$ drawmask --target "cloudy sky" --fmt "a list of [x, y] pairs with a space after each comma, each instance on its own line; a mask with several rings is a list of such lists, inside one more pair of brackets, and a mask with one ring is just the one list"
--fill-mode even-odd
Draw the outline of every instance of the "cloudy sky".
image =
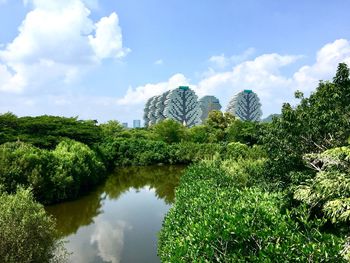
[[339, 62], [350, 62], [350, 29], [348, 19], [350, 8], [350, 0], [323, 1], [309, 0], [280, 1], [270, 0], [114, 0], [0, 0], [0, 113], [10, 111], [20, 116], [45, 114], [67, 116], [78, 116], [82, 119], [96, 119], [102, 122], [113, 119], [124, 122], [142, 118], [143, 105], [148, 98], [181, 85], [190, 85], [199, 96], [214, 95], [219, 98], [224, 108], [234, 94], [244, 89], [252, 89], [260, 95], [264, 116], [279, 112], [283, 102], [294, 102], [293, 97], [294, 91], [298, 89], [308, 94], [314, 90], [319, 80], [331, 79]]

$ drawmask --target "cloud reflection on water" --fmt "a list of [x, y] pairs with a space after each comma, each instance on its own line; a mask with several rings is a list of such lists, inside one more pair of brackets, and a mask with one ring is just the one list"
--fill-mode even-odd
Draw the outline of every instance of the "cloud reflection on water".
[[120, 262], [124, 245], [124, 232], [127, 230], [131, 230], [132, 226], [128, 223], [124, 221], [120, 220], [113, 222], [105, 221], [107, 220], [97, 219], [95, 223], [96, 225], [94, 232], [91, 237], [90, 244], [97, 244], [98, 254], [105, 262], [118, 263]]

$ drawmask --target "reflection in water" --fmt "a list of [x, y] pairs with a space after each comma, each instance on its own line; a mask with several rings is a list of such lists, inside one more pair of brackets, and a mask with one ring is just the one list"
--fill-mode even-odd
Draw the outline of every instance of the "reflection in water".
[[94, 232], [91, 238], [91, 244], [97, 243], [98, 250], [98, 254], [105, 262], [119, 263], [121, 258], [121, 253], [123, 249], [124, 245], [124, 232], [126, 228], [131, 229], [131, 226], [127, 222], [121, 221], [116, 221], [114, 224], [111, 222], [103, 220], [96, 220], [96, 227]]
[[148, 167], [132, 167], [124, 168], [118, 171], [116, 176], [112, 176], [107, 180], [105, 185], [104, 190], [107, 194], [109, 198], [117, 199], [121, 194], [125, 192], [130, 188], [134, 188], [138, 190], [148, 185], [151, 189], [155, 189], [156, 196], [159, 198], [164, 199], [167, 204], [171, 204], [174, 199], [174, 188], [178, 185], [179, 181], [179, 175], [184, 167], [174, 166], [150, 166]]
[[174, 166], [154, 166], [150, 167], [133, 167], [120, 169], [110, 176], [104, 184], [88, 195], [78, 200], [47, 207], [47, 211], [57, 219], [57, 227], [61, 234], [68, 242], [67, 249], [72, 252], [71, 262], [110, 262], [114, 263], [133, 262], [159, 262], [156, 252], [157, 233], [160, 229], [163, 218], [174, 198], [174, 189], [178, 184], [180, 174], [184, 167]]

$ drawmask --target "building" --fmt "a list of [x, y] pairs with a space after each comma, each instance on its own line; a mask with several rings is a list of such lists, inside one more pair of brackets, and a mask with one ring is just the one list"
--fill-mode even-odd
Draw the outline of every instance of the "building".
[[139, 120], [133, 120], [133, 128], [141, 128], [141, 121]]
[[261, 105], [258, 95], [251, 90], [243, 90], [235, 95], [229, 103], [226, 112], [228, 112], [232, 114], [240, 119], [244, 121], [260, 121], [261, 119], [262, 114]]
[[222, 107], [219, 101], [219, 99], [214, 96], [204, 96], [199, 100], [200, 106], [202, 112], [201, 115], [201, 120], [203, 124], [207, 118], [210, 112], [211, 111], [215, 110], [220, 111]]
[[124, 123], [122, 123], [122, 125], [124, 128], [128, 128], [128, 123], [126, 122]]

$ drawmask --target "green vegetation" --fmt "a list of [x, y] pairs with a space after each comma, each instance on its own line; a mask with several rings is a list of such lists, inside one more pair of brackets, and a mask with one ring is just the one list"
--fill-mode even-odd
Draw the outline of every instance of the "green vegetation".
[[[159, 240], [159, 255], [164, 262], [339, 262], [350, 259], [349, 221], [350, 217], [350, 149], [348, 140], [350, 136], [350, 87], [349, 70], [346, 64], [340, 64], [332, 82], [320, 82], [315, 92], [307, 98], [299, 91], [294, 95], [301, 101], [296, 108], [287, 103], [283, 105], [281, 115], [276, 115], [271, 122], [263, 123], [241, 121], [230, 114], [212, 110], [203, 125], [187, 128], [171, 120], [165, 120], [145, 129], [124, 129], [116, 120], [99, 125], [94, 121], [81, 121], [76, 118], [67, 118], [47, 116], [19, 118], [11, 113], [0, 115], [0, 186], [3, 198], [18, 198], [17, 187], [31, 188], [36, 201], [46, 204], [76, 198], [91, 189], [104, 179], [108, 171], [116, 167], [161, 164], [191, 164], [181, 181], [177, 191], [174, 205], [165, 219]], [[25, 237], [30, 229], [18, 227]], [[23, 199], [23, 203], [31, 205], [29, 199]]]
[[11, 142], [0, 145], [0, 184], [7, 193], [14, 193], [18, 185], [32, 188], [35, 198], [43, 203], [52, 203], [67, 199], [75, 198], [80, 194], [88, 190], [104, 177], [104, 165], [97, 159], [97, 155], [86, 145], [79, 142], [68, 140], [62, 140], [53, 151], [38, 148], [27, 143], [19, 142]]
[[350, 262], [349, 220], [350, 216], [350, 182], [349, 178], [350, 166], [350, 148], [348, 144], [350, 133], [350, 87], [349, 70], [346, 64], [340, 64], [337, 73], [332, 82], [320, 82], [316, 91], [308, 98], [304, 98], [302, 92], [296, 92], [296, 97], [301, 99], [300, 104], [294, 108], [288, 104], [283, 105], [281, 116], [277, 116], [269, 123], [242, 123], [235, 120], [227, 125], [217, 125], [223, 117], [217, 112], [213, 126], [211, 119], [206, 122], [216, 130], [211, 133], [212, 138], [230, 142], [233, 155], [223, 154], [216, 160], [201, 162], [190, 167], [182, 178], [175, 197], [175, 203], [166, 217], [160, 234], [158, 252], [163, 262]]
[[242, 176], [233, 176], [225, 170], [235, 166], [235, 162], [223, 164], [219, 162], [206, 162], [192, 166], [181, 179], [181, 183], [176, 193], [176, 202], [166, 217], [163, 228], [160, 234], [159, 251], [162, 262], [321, 262], [343, 262], [339, 253], [343, 240], [331, 234], [319, 232], [319, 227], [322, 221], [308, 221], [308, 213], [303, 207], [291, 211], [285, 210], [285, 205], [282, 193], [264, 191], [258, 186], [245, 187], [260, 176], [260, 170], [252, 159], [248, 166], [253, 166], [246, 178]]
[[43, 206], [34, 201], [33, 197], [30, 191], [19, 188], [15, 195], [0, 194], [0, 254], [1, 262], [7, 262], [16, 263], [21, 262], [25, 263], [36, 262], [61, 262], [65, 260], [65, 253], [60, 243], [56, 240], [56, 233], [54, 221], [45, 213]]

